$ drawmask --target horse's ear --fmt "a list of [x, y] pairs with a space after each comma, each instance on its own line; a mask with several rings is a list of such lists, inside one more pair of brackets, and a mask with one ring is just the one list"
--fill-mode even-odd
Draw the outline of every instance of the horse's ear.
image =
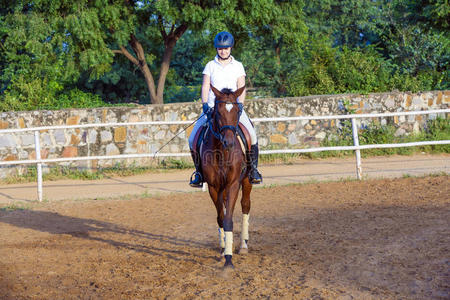
[[210, 85], [210, 86], [215, 96], [218, 97], [222, 95], [222, 93], [218, 90], [211, 84]]
[[245, 89], [245, 84], [244, 86], [238, 89], [233, 93], [236, 99], [242, 94]]

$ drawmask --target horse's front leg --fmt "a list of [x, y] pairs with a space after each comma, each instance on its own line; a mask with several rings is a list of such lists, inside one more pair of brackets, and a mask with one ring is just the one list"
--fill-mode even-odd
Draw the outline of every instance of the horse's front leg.
[[242, 182], [242, 197], [241, 201], [242, 213], [242, 220], [241, 237], [240, 254], [244, 254], [248, 253], [249, 228], [249, 215], [251, 203], [250, 198], [250, 194], [252, 189], [252, 185], [249, 181], [249, 177], [245, 177]]
[[225, 259], [225, 263], [224, 267], [234, 267], [232, 263], [233, 245], [233, 213], [239, 190], [239, 182], [237, 181], [230, 185], [226, 190], [227, 192], [225, 196], [227, 201], [226, 202], [226, 213], [224, 219], [223, 226], [225, 234], [225, 253], [224, 251]]
[[208, 187], [209, 193], [214, 204], [216, 208], [217, 214], [217, 219], [219, 238], [220, 252], [222, 256], [224, 255], [225, 247], [225, 235], [223, 225], [224, 216], [223, 201], [223, 193], [222, 191], [220, 192], [212, 186], [208, 184]]

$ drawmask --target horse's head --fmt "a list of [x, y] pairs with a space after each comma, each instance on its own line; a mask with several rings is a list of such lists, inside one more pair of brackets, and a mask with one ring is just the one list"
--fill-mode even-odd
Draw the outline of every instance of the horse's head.
[[213, 86], [211, 84], [211, 88], [216, 97], [213, 115], [213, 118], [216, 125], [217, 134], [223, 138], [219, 138], [223, 144], [227, 148], [232, 147], [234, 144], [237, 128], [241, 111], [237, 101], [237, 98], [244, 92], [245, 86], [240, 88], [233, 92], [229, 89], [224, 89], [221, 91], [218, 90]]

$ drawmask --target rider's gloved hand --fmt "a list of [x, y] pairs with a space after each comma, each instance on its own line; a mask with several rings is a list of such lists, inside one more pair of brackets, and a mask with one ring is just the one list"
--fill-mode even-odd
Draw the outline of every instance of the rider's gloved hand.
[[209, 119], [211, 118], [213, 110], [211, 107], [209, 107], [208, 103], [203, 103], [203, 112], [207, 117]]
[[238, 104], [238, 108], [241, 113], [243, 111], [243, 107], [244, 107], [242, 103], [240, 101]]

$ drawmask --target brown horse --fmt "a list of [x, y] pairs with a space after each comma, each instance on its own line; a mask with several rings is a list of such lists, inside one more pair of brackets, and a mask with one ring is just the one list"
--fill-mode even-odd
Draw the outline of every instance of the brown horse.
[[249, 236], [248, 232], [250, 203], [250, 195], [252, 187], [248, 177], [248, 169], [246, 162], [245, 154], [241, 147], [237, 137], [237, 129], [242, 107], [238, 104], [237, 99], [244, 91], [245, 87], [240, 88], [234, 92], [228, 89], [224, 89], [219, 91], [211, 85], [211, 88], [216, 97], [215, 104], [212, 116], [208, 122], [209, 129], [206, 134], [201, 152], [201, 157], [204, 179], [208, 184], [209, 192], [217, 211], [217, 221], [219, 228], [219, 234], [221, 250], [221, 254], [225, 256], [225, 267], [233, 267], [232, 261], [233, 235], [233, 212], [240, 188], [242, 186], [242, 196], [241, 203], [243, 215], [241, 237], [241, 248], [240, 253], [246, 253], [248, 250], [248, 242]]

